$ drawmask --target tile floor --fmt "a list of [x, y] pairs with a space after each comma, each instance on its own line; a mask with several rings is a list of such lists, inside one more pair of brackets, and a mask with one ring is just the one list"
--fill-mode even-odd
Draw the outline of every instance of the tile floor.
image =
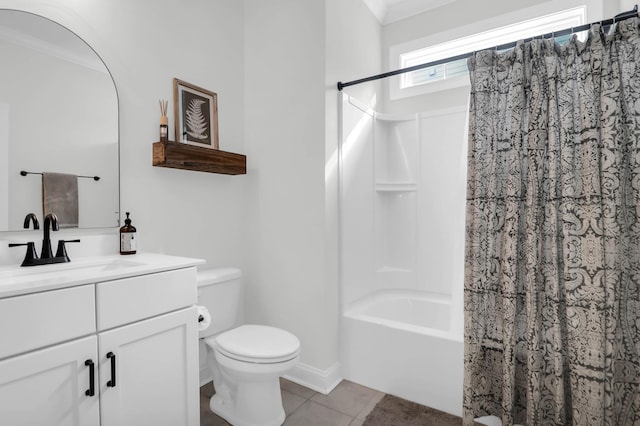
[[[361, 426], [367, 416], [384, 395], [384, 393], [344, 380], [327, 396], [287, 380], [281, 378], [281, 389], [283, 404], [287, 417], [283, 426]], [[209, 401], [214, 392], [213, 384], [209, 383], [201, 387], [200, 398], [201, 426], [229, 426], [227, 422], [210, 411], [209, 406]]]

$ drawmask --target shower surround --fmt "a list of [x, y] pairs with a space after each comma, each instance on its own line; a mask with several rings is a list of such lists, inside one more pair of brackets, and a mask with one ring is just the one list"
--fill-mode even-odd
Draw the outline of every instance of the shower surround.
[[342, 92], [342, 110], [340, 158], [341, 193], [341, 359], [345, 378], [382, 391], [457, 415], [462, 414], [463, 334], [462, 299], [464, 260], [467, 107], [462, 107], [401, 116], [377, 113], [367, 108], [364, 104]]

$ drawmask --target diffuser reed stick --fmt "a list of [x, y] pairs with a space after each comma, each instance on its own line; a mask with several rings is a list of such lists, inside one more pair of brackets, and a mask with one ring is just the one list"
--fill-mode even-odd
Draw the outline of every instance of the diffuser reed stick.
[[167, 116], [168, 102], [168, 100], [159, 100], [160, 109], [161, 113], [161, 116]]

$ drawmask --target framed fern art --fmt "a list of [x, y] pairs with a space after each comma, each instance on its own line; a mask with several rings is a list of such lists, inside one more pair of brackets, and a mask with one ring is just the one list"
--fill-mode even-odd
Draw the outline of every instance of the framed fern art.
[[174, 93], [175, 135], [177, 142], [213, 149], [219, 149], [218, 130], [217, 94], [181, 80], [174, 78]]

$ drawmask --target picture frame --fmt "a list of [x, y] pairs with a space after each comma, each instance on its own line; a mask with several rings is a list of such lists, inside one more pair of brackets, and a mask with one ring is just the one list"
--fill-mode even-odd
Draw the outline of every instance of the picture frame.
[[174, 108], [175, 138], [176, 142], [212, 149], [219, 149], [217, 94], [174, 77]]

